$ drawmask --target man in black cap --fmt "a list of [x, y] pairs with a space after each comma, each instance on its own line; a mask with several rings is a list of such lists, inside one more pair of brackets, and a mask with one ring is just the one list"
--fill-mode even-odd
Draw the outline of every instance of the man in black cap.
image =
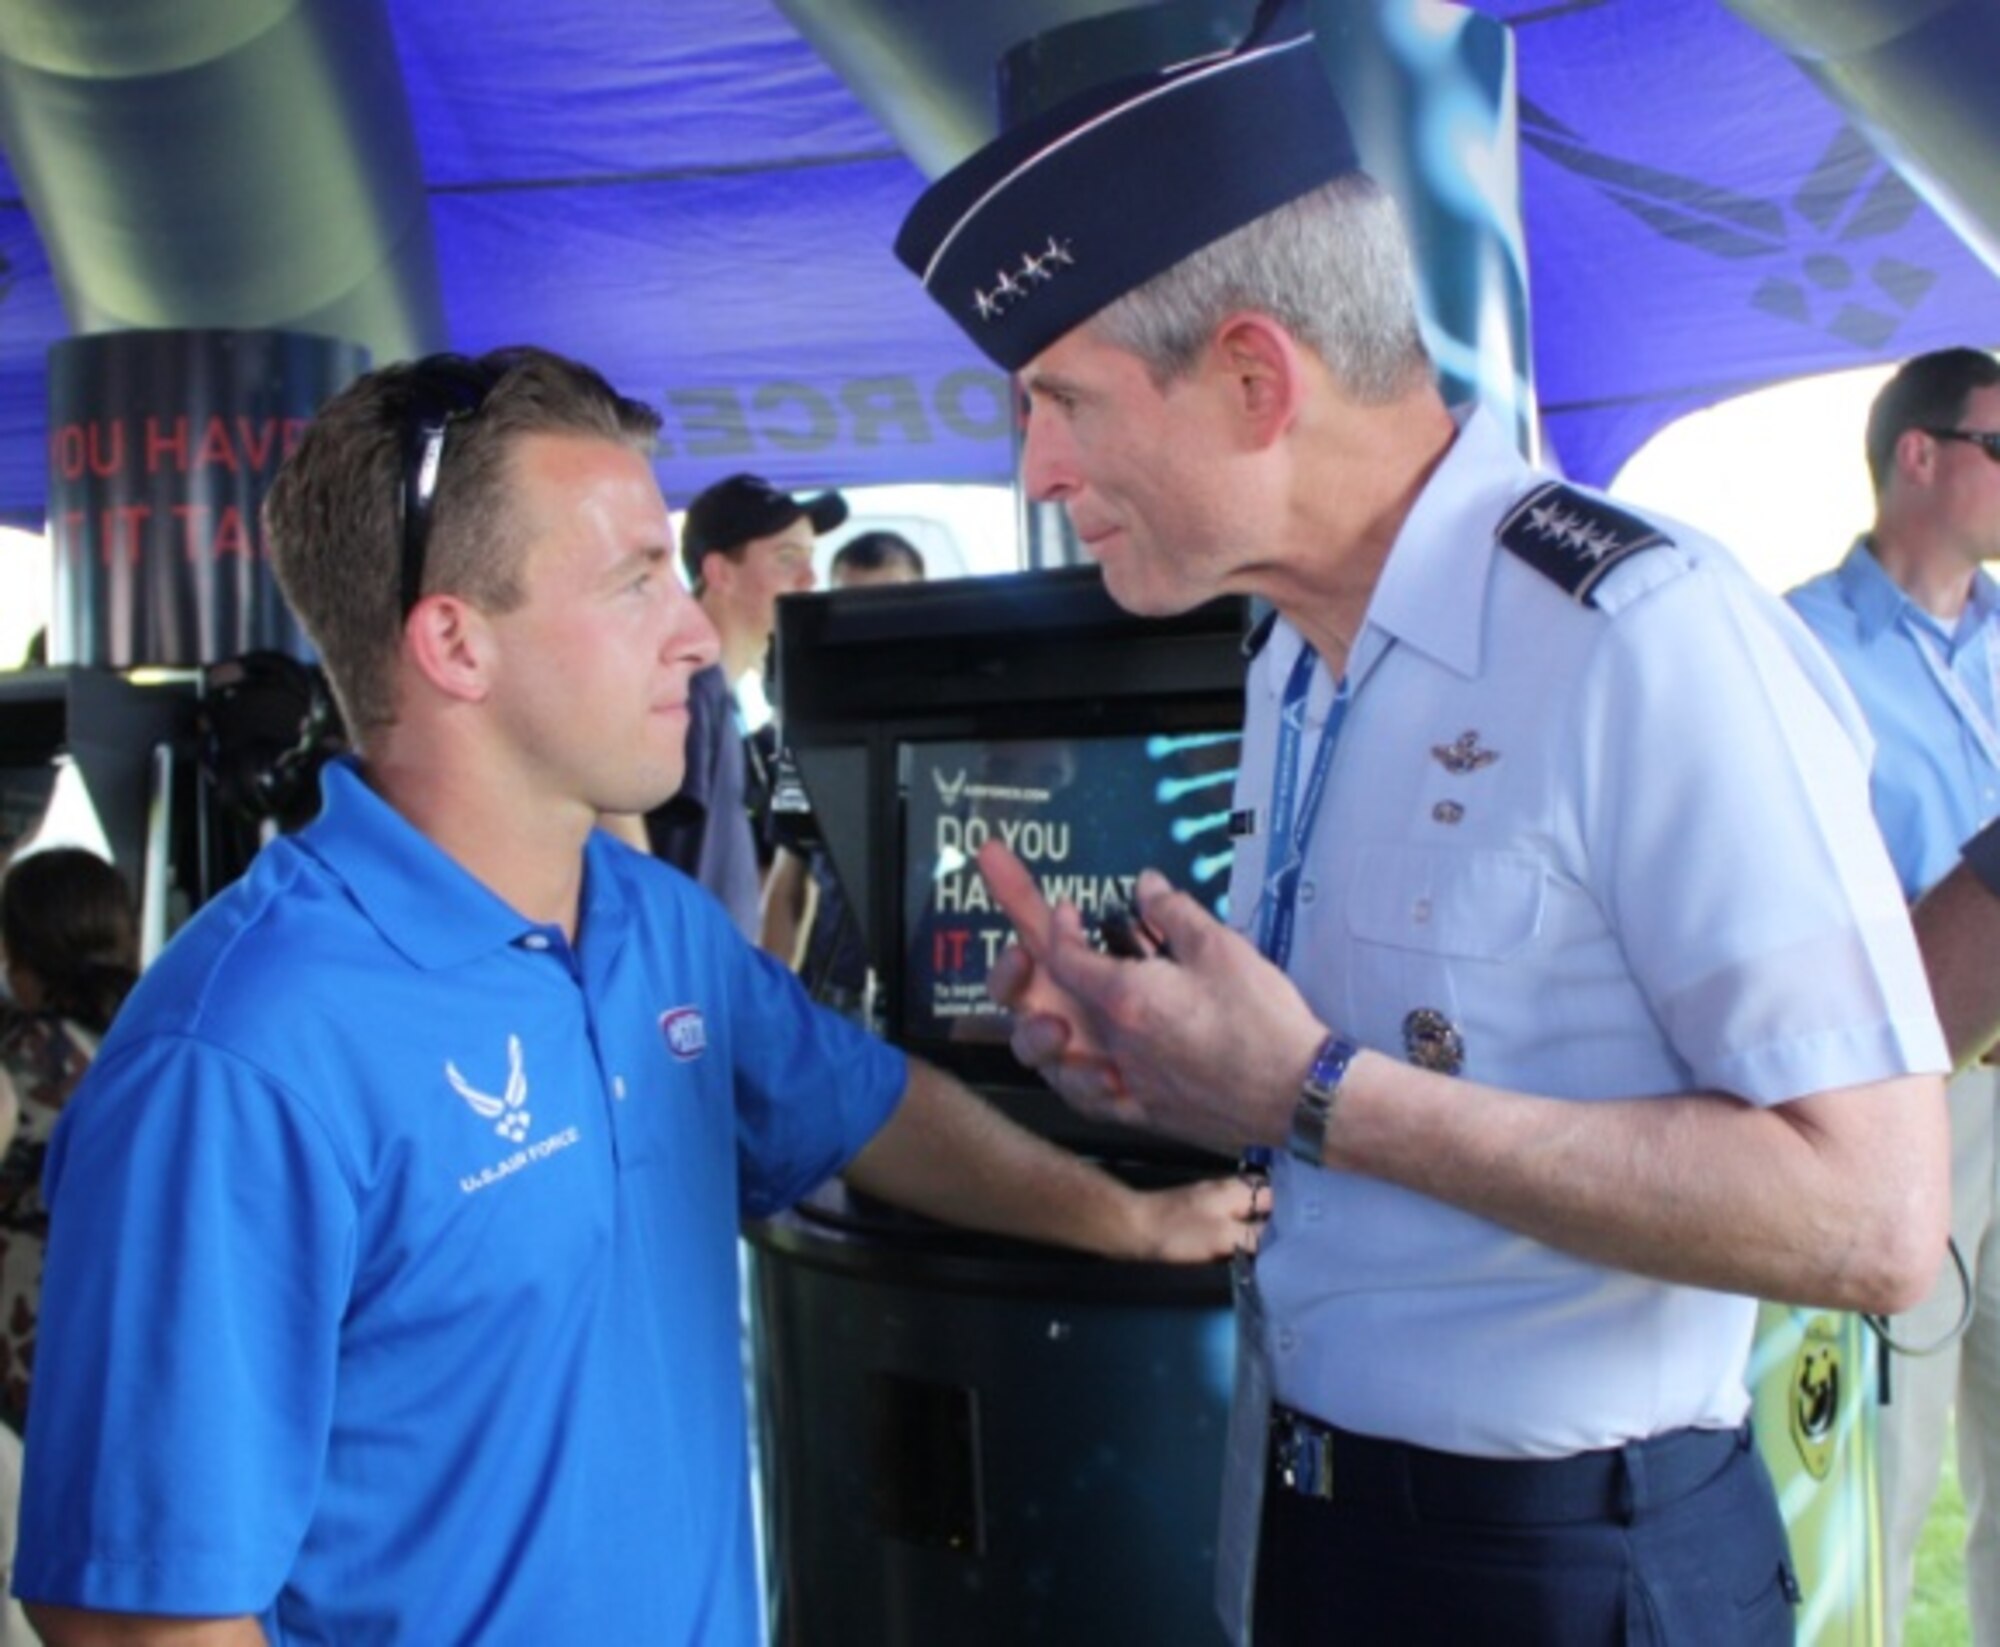
[[1021, 937], [992, 973], [1019, 1055], [1085, 1113], [1251, 1154], [1272, 1173], [1274, 1221], [1241, 1285], [1237, 1416], [1221, 1546], [1224, 1620], [1263, 1646], [1311, 1642], [1789, 1642], [1797, 1590], [1773, 1493], [1744, 1426], [1755, 1297], [1883, 1311], [1920, 1297], [1944, 1250], [1943, 1046], [1895, 878], [1871, 823], [1855, 710], [1823, 655], [1717, 545], [1531, 470], [1494, 417], [1445, 407], [1419, 334], [1403, 229], [1359, 161], [1312, 36], [1273, 6], [1240, 50], [1098, 88], [1004, 135], [925, 193], [896, 248], [933, 296], [1027, 395], [1023, 486], [1062, 505], [1122, 605], [1162, 616], [1235, 591], [1272, 604], [1249, 674], [1228, 925], [1148, 871], [1138, 888], [1150, 959], [1113, 958], [997, 844], [980, 863]]
[[654, 854], [684, 870], [718, 897], [751, 943], [760, 936], [761, 863], [751, 812], [764, 787], [750, 782], [749, 747], [734, 693], [746, 672], [763, 664], [774, 632], [778, 597], [814, 588], [814, 541], [846, 520], [849, 506], [837, 491], [799, 500], [756, 475], [738, 474], [716, 483], [694, 498], [685, 515], [680, 548], [689, 583], [721, 639], [720, 661], [694, 678], [691, 689], [686, 776], [680, 791], [644, 819], [647, 842]]

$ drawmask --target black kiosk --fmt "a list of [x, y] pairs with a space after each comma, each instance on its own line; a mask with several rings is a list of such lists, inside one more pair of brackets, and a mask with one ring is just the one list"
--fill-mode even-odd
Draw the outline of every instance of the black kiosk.
[[[750, 1228], [758, 1429], [776, 1641], [796, 1647], [1138, 1642], [1212, 1647], [1223, 1638], [1210, 1604], [1218, 1497], [1235, 1342], [1223, 1270], [1120, 1264], [950, 1231], [833, 1187], [793, 1213]], [[1025, 1124], [1141, 1183], [1227, 1170], [1229, 1164], [1148, 1136], [1083, 1123], [1009, 1057], [983, 979], [1007, 932], [970, 859], [988, 835], [1009, 841], [1051, 892], [1089, 913], [1150, 864], [1219, 907], [1227, 886], [1247, 604], [1228, 600], [1169, 621], [1136, 620], [1113, 605], [1094, 568], [862, 589], [780, 602], [776, 670], [787, 749], [879, 977], [888, 1038], [957, 1073]]]

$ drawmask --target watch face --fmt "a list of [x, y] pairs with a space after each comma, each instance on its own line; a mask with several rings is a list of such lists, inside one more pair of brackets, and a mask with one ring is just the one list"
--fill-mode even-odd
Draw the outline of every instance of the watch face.
[[1305, 1078], [1292, 1118], [1288, 1147], [1294, 1156], [1316, 1167], [1324, 1164], [1325, 1135], [1329, 1116], [1340, 1085], [1358, 1048], [1352, 1040], [1342, 1035], [1329, 1035], [1321, 1046]]

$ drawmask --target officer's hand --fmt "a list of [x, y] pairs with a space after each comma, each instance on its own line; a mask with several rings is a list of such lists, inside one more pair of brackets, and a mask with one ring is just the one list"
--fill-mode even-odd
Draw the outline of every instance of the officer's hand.
[[989, 842], [979, 864], [996, 901], [1017, 924], [1026, 960], [1012, 962], [996, 981], [996, 998], [1017, 1010], [1014, 1050], [1084, 1113], [1147, 1127], [1230, 1153], [1249, 1143], [1282, 1144], [1300, 1081], [1325, 1031], [1290, 981], [1243, 939], [1152, 870], [1137, 885], [1141, 917], [1164, 939], [1174, 958], [1133, 961], [1106, 956], [1092, 947], [1074, 908], [1048, 908], [1025, 867], [1005, 848]]
[[1044, 963], [1057, 939], [1058, 915], [1042, 896], [1031, 873], [1010, 850], [993, 841], [980, 851], [979, 867], [995, 899], [1017, 929], [1018, 941], [1004, 950], [989, 972], [988, 989], [994, 1000], [1013, 1015], [1010, 1043], [1015, 1058], [1036, 1072], [1075, 1107], [1087, 1114], [1136, 1124], [1136, 1117], [1117, 1106], [1123, 1088], [1117, 1070], [1086, 1029], [1080, 1004], [1052, 981]]

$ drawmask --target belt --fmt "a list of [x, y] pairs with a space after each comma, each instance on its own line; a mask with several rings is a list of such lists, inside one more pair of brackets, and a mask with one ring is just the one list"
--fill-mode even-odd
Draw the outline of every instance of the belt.
[[1386, 1509], [1414, 1519], [1509, 1524], [1628, 1520], [1640, 1510], [1669, 1503], [1708, 1483], [1753, 1442], [1747, 1425], [1735, 1430], [1684, 1429], [1620, 1447], [1554, 1459], [1494, 1459], [1463, 1456], [1346, 1432], [1289, 1408], [1274, 1405], [1270, 1427], [1269, 1472], [1273, 1486], [1300, 1498]]

